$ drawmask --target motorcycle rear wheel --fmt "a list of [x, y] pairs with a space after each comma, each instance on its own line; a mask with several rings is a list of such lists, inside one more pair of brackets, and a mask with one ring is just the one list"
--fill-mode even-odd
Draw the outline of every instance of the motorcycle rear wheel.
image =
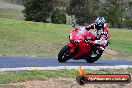
[[98, 50], [99, 54], [98, 53], [96, 57], [91, 57], [91, 55], [90, 55], [84, 59], [89, 63], [93, 63], [98, 60], [101, 56], [103, 52], [104, 51], [99, 51]]
[[71, 48], [67, 45], [65, 45], [60, 51], [58, 55], [58, 61], [62, 63], [67, 62], [65, 61], [69, 60], [70, 57], [68, 57], [68, 52], [70, 49]]

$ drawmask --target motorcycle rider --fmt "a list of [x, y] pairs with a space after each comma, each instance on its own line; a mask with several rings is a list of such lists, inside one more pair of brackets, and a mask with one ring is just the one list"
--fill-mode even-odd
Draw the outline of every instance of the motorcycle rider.
[[100, 48], [99, 46], [100, 50], [104, 51], [105, 47], [107, 46], [108, 40], [108, 35], [109, 37], [108, 32], [108, 24], [105, 23], [105, 21], [104, 17], [99, 17], [94, 21], [96, 22], [87, 26], [85, 26], [85, 29], [88, 30], [93, 29], [97, 29], [95, 30], [96, 36], [96, 40], [94, 41], [89, 41], [93, 44], [100, 44]]

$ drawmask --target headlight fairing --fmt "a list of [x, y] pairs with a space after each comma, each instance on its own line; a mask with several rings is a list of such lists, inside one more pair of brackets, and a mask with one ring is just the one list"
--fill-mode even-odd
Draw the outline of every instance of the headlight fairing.
[[89, 36], [90, 37], [86, 37], [86, 40], [90, 40], [93, 39]]
[[81, 40], [74, 40], [75, 43], [81, 42]]

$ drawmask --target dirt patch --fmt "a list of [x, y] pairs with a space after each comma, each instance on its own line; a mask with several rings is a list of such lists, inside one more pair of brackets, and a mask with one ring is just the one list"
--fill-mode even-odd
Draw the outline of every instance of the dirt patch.
[[115, 56], [119, 56], [120, 53], [117, 51], [110, 49], [106, 49], [103, 54], [103, 55], [108, 56], [112, 56], [110, 57]]
[[52, 78], [42, 81], [30, 81], [19, 83], [13, 83], [5, 85], [0, 85], [0, 88], [132, 88], [132, 82], [128, 84], [86, 84], [83, 86], [81, 86], [78, 84], [77, 83], [75, 79], [76, 78]]
[[106, 49], [103, 54], [102, 57], [105, 58], [119, 59], [126, 59], [126, 57], [129, 61], [131, 57], [132, 59], [132, 55], [119, 51], [111, 49]]
[[116, 51], [111, 49], [107, 49], [103, 52], [107, 55], [119, 55], [119, 52]]

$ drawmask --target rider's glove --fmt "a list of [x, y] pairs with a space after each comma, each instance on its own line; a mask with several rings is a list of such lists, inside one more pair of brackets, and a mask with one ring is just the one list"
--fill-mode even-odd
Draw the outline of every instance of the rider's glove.
[[102, 42], [101, 40], [96, 40], [95, 39], [94, 44], [100, 44], [101, 46]]
[[88, 40], [88, 43], [93, 44], [91, 45], [95, 44], [94, 41]]
[[90, 29], [91, 28], [85, 27], [85, 28], [88, 32]]

